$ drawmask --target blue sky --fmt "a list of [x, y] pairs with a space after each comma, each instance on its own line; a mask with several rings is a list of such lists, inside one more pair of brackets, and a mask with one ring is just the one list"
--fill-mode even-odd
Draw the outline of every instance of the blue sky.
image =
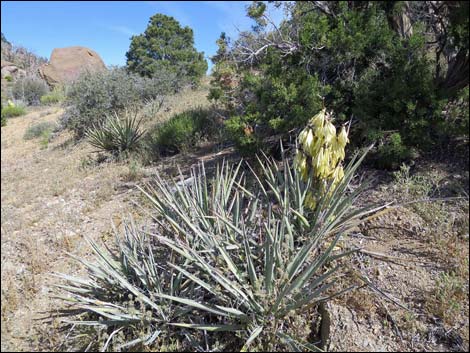
[[[145, 31], [150, 17], [158, 12], [175, 17], [183, 25], [193, 28], [196, 49], [204, 52], [210, 68], [211, 64], [209, 58], [218, 50], [215, 42], [223, 30], [231, 37], [236, 36], [237, 28], [241, 30], [249, 29], [255, 23], [245, 15], [245, 8], [251, 1], [1, 1], [1, 30], [9, 41], [14, 44], [21, 45], [41, 56], [49, 58], [53, 49], [76, 45], [88, 47], [98, 52], [106, 65], [125, 65], [125, 54], [129, 47], [131, 36]], [[280, 22], [282, 15], [280, 10], [270, 9], [271, 13], [276, 22]]]

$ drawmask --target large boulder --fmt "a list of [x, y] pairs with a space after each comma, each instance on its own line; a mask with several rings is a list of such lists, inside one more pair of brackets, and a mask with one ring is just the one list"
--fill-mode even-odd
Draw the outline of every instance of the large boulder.
[[40, 65], [39, 72], [41, 76], [50, 86], [54, 86], [71, 82], [77, 79], [80, 74], [85, 71], [90, 71], [92, 72], [106, 69], [106, 66], [98, 54], [94, 51], [88, 48], [77, 46], [62, 48], [57, 48], [53, 50], [48, 64]]

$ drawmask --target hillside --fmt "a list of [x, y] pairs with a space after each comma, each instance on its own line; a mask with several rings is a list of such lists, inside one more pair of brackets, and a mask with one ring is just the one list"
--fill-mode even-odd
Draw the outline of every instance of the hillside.
[[[187, 172], [190, 166], [202, 161], [209, 165], [224, 158], [237, 159], [230, 149], [211, 152], [205, 147], [161, 160], [154, 166], [145, 167], [131, 162], [110, 162], [98, 163], [88, 156], [92, 149], [86, 142], [74, 143], [67, 132], [59, 133], [45, 147], [38, 140], [24, 141], [23, 134], [28, 127], [39, 122], [56, 121], [63, 111], [60, 107], [35, 109], [26, 116], [9, 120], [8, 125], [2, 128], [2, 210], [2, 350], [29, 350], [64, 349], [68, 345], [59, 329], [59, 320], [50, 318], [61, 304], [50, 297], [56, 280], [52, 273], [83, 274], [83, 270], [66, 253], [83, 258], [92, 258], [84, 237], [112, 244], [112, 222], [119, 226], [121, 218], [130, 214], [145, 224], [146, 215], [132, 203], [143, 199], [136, 187], [153, 178], [156, 172], [169, 176], [177, 174], [177, 165]], [[328, 339], [330, 350], [424, 350], [428, 351], [451, 350], [465, 350], [468, 345], [468, 298], [464, 288], [468, 288], [468, 201], [450, 200], [445, 202], [405, 203], [416, 198], [434, 195], [452, 196], [460, 193], [459, 188], [468, 184], [468, 170], [463, 174], [457, 173], [450, 165], [433, 163], [416, 166], [412, 174], [402, 173], [396, 176], [368, 169], [361, 171], [369, 176], [374, 175], [375, 181], [361, 201], [381, 200], [406, 202], [401, 206], [393, 206], [392, 211], [371, 220], [348, 237], [343, 246], [347, 248], [358, 246], [363, 249], [343, 266], [370, 284], [327, 304], [330, 324]], [[161, 119], [167, 119], [169, 114], [205, 104], [206, 86], [194, 93], [185, 92], [171, 98], [160, 114]]]

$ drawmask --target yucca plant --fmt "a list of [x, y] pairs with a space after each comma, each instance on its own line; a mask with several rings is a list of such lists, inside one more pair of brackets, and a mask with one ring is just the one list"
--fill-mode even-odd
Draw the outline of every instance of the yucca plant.
[[[63, 317], [65, 322], [76, 325], [94, 326], [97, 336], [103, 331], [109, 334], [108, 338], [99, 349], [106, 350], [113, 339], [115, 349], [120, 350], [140, 344], [150, 345], [159, 337], [162, 331], [162, 324], [170, 322], [170, 318], [174, 317], [172, 312], [174, 308], [169, 301], [159, 300], [157, 293], [163, 293], [168, 283], [173, 291], [178, 291], [179, 283], [172, 278], [165, 278], [165, 272], [159, 269], [159, 264], [166, 254], [160, 254], [158, 245], [141, 230], [138, 231], [132, 220], [124, 224], [122, 236], [116, 238], [116, 246], [117, 250], [113, 251], [100, 249], [94, 242], [90, 241], [91, 248], [94, 252], [96, 261], [92, 263], [69, 254], [88, 269], [88, 279], [78, 278], [63, 274], [55, 274], [60, 278], [69, 283], [56, 286], [68, 293], [68, 296], [58, 296], [69, 304], [60, 311], [59, 315]], [[134, 339], [122, 340], [123, 335], [128, 338], [137, 335]], [[91, 336], [90, 343], [97, 337]], [[83, 336], [80, 332], [78, 337]]]
[[[92, 242], [92, 246], [97, 256], [97, 263], [93, 264], [80, 260], [89, 270], [91, 277], [87, 280], [61, 275], [68, 283], [62, 287], [69, 294], [65, 299], [73, 306], [62, 315], [81, 315], [80, 320], [74, 319], [73, 324], [105, 326], [111, 335], [105, 346], [120, 333], [128, 338], [119, 348], [141, 342], [152, 345], [159, 334], [172, 331], [179, 333], [182, 340], [192, 339], [191, 330], [199, 330], [210, 336], [226, 331], [239, 340], [239, 349], [289, 350], [316, 349], [311, 343], [302, 342], [292, 324], [319, 303], [352, 289], [333, 287], [338, 273], [338, 259], [351, 253], [337, 246], [341, 238], [365, 216], [382, 207], [354, 208], [353, 203], [361, 189], [349, 190], [354, 173], [364, 157], [354, 157], [345, 170], [344, 178], [319, 200], [315, 211], [303, 206], [310, 186], [284, 156], [281, 166], [266, 157], [259, 160], [264, 174], [259, 176], [251, 170], [247, 177], [242, 169], [243, 162], [235, 166], [225, 163], [218, 167], [213, 178], [208, 178], [203, 165], [192, 171], [189, 180], [166, 182], [157, 176], [154, 183], [141, 189], [153, 206], [151, 215], [155, 222], [153, 229], [139, 229], [131, 223], [124, 226], [122, 239], [118, 243], [119, 251], [102, 250]], [[132, 310], [124, 303], [129, 295], [140, 303]], [[145, 333], [133, 338], [137, 333], [136, 326], [145, 327]]]
[[132, 116], [127, 109], [125, 110], [122, 117], [116, 112], [113, 114], [107, 116], [103, 124], [96, 126], [96, 125], [86, 131], [85, 134], [90, 144], [99, 150], [109, 152], [115, 155], [119, 155], [125, 151], [130, 151], [136, 149], [139, 141], [145, 131], [140, 129], [141, 120], [137, 120], [137, 110]]

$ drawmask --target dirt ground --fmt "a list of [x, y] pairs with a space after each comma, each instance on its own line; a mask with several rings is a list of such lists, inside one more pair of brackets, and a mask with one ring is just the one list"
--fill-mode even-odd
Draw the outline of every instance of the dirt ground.
[[[416, 174], [424, 177], [414, 177], [404, 181], [399, 179], [391, 181], [381, 175], [373, 187], [363, 195], [361, 202], [395, 202], [390, 208], [364, 224], [346, 238], [344, 248], [361, 248], [346, 265], [359, 282], [367, 285], [327, 304], [331, 324], [328, 350], [336, 351], [468, 351], [469, 339], [469, 282], [468, 265], [469, 253], [468, 230], [468, 198], [459, 199], [457, 195], [441, 195], [444, 201], [414, 202], [423, 199], [422, 185], [433, 191], [426, 194], [434, 200], [438, 190], [443, 194], [449, 179], [458, 174], [455, 170], [448, 170], [448, 165], [430, 165], [426, 163], [422, 168], [416, 166]], [[460, 182], [468, 188], [468, 170]], [[431, 180], [438, 181], [436, 189], [430, 186]], [[458, 193], [468, 195], [468, 189]], [[365, 174], [374, 172], [366, 170]]]
[[[112, 219], [126, 213], [133, 190], [119, 187], [126, 167], [119, 165], [103, 165], [92, 169], [81, 166], [90, 150], [88, 146], [82, 144], [75, 146], [69, 144], [70, 135], [62, 134], [55, 139], [44, 149], [37, 140], [23, 141], [23, 135], [28, 126], [39, 121], [55, 121], [62, 110], [41, 117], [42, 109], [25, 116], [9, 120], [7, 126], [1, 128], [1, 259], [2, 303], [1, 350], [33, 350], [46, 342], [40, 342], [53, 336], [48, 331], [40, 332], [44, 327], [36, 321], [41, 316], [40, 312], [53, 309], [58, 303], [48, 297], [49, 287], [54, 281], [52, 272], [73, 272], [77, 270], [67, 257], [66, 251], [86, 257], [88, 251], [82, 236], [98, 239], [109, 230]], [[48, 108], [45, 113], [55, 110]]]
[[[85, 142], [75, 144], [70, 133], [62, 131], [45, 146], [40, 139], [24, 140], [23, 136], [28, 127], [41, 122], [56, 122], [64, 111], [58, 107], [42, 107], [32, 109], [27, 115], [9, 119], [1, 132], [1, 351], [24, 351], [47, 350], [59, 346], [63, 337], [57, 330], [57, 321], [47, 324], [39, 319], [48, 316], [47, 312], [57, 308], [60, 302], [50, 297], [52, 285], [58, 282], [52, 274], [56, 272], [72, 274], [80, 271], [75, 262], [67, 256], [67, 252], [84, 258], [91, 254], [85, 236], [98, 241], [112, 238], [112, 222], [118, 225], [121, 217], [131, 214], [135, 217], [141, 217], [132, 201], [141, 196], [135, 187], [136, 179], [148, 180], [157, 170], [174, 173], [177, 161], [171, 158], [156, 167], [132, 167], [126, 163], [111, 162], [95, 163], [96, 157], [92, 154], [93, 148]], [[153, 121], [146, 121], [146, 125], [167, 119], [171, 115], [190, 108], [207, 104], [207, 91], [202, 90], [185, 92], [169, 98]], [[203, 159], [208, 157], [188, 154], [185, 158]]]
[[[11, 119], [1, 133], [1, 351], [39, 351], [60, 347], [64, 339], [57, 321], [39, 321], [60, 306], [60, 302], [50, 297], [51, 286], [57, 282], [53, 272], [76, 274], [82, 270], [66, 254], [70, 253], [83, 257], [90, 256], [90, 251], [84, 239], [105, 240], [111, 237], [111, 223], [130, 213], [141, 218], [132, 202], [140, 196], [134, 184], [149, 179], [158, 171], [170, 176], [176, 174], [178, 165], [189, 166], [203, 160], [209, 164], [235, 155], [230, 147], [220, 151], [210, 145], [183, 155], [167, 158], [154, 167], [140, 167], [138, 174], [125, 163], [90, 163], [91, 148], [86, 143], [74, 144], [69, 134], [63, 131], [45, 146], [36, 139], [25, 141], [22, 135], [31, 124], [44, 121], [56, 121], [62, 112], [61, 108], [39, 108], [25, 116]], [[444, 165], [424, 166], [423, 176], [430, 173], [435, 176], [429, 179], [404, 176], [393, 178], [381, 176], [360, 202], [397, 200], [396, 207], [360, 227], [345, 240], [343, 246], [362, 248], [345, 265], [357, 283], [368, 284], [326, 305], [330, 323], [327, 349], [334, 351], [467, 351], [469, 342], [468, 219], [468, 198], [432, 203], [405, 203], [421, 195], [429, 196], [428, 184], [436, 180], [440, 182], [436, 189], [444, 190], [445, 182], [457, 174]], [[163, 112], [168, 115], [191, 106], [196, 98], [179, 98]], [[468, 197], [468, 169], [457, 184], [466, 184]], [[459, 192], [442, 197], [464, 195]]]

